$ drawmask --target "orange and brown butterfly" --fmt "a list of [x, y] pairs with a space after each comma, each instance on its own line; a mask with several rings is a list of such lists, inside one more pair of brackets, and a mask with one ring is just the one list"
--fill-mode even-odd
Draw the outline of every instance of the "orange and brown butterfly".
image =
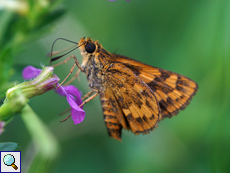
[[82, 72], [86, 74], [91, 90], [96, 92], [96, 94], [88, 99], [85, 103], [99, 95], [100, 97], [103, 113], [104, 122], [105, 122], [109, 136], [121, 141], [121, 136], [122, 128], [130, 130], [136, 134], [146, 134], [153, 130], [157, 125], [158, 122], [166, 117], [171, 117], [177, 114], [188, 105], [190, 101], [197, 91], [198, 85], [192, 80], [182, 75], [145, 64], [121, 55], [111, 53], [105, 50], [98, 41], [94, 41], [89, 38], [81, 38], [78, 44], [83, 59], [81, 65], [80, 65], [75, 57], [76, 64]]

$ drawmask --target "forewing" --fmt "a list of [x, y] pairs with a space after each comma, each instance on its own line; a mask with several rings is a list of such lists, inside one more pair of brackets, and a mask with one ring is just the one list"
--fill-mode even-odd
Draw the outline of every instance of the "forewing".
[[192, 98], [195, 94], [197, 92], [198, 86], [194, 81], [182, 75], [165, 70], [147, 65], [120, 55], [114, 55], [113, 60], [115, 62], [119, 62], [130, 68], [137, 76], [149, 86], [154, 93], [159, 103], [159, 104], [163, 118], [166, 117], [170, 117], [177, 114], [181, 110], [185, 108], [189, 103]]
[[115, 97], [125, 116], [132, 131], [136, 134], [143, 133], [147, 133], [154, 128], [155, 128], [157, 123], [161, 117], [158, 103], [154, 94], [148, 86], [137, 76], [133, 72], [133, 71], [128, 68], [124, 65], [120, 63], [115, 63], [110, 65], [110, 67], [106, 70], [105, 74], [106, 81], [110, 86], [113, 92]]

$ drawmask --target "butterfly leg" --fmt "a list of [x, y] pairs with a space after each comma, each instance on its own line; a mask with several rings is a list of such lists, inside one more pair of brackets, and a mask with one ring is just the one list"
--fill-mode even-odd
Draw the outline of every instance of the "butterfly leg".
[[81, 66], [77, 59], [74, 55], [70, 56], [74, 59], [77, 66], [83, 73], [84, 71], [84, 70]]
[[99, 93], [98, 90], [96, 93], [84, 101], [79, 107], [83, 107], [82, 106], [90, 101], [96, 97]]
[[[89, 97], [94, 91], [92, 90], [90, 91], [81, 98], [81, 100], [83, 100]], [[62, 115], [66, 113], [71, 110], [71, 107], [67, 109], [58, 115]]]
[[77, 65], [75, 64], [74, 64], [71, 69], [69, 73], [66, 77], [56, 89], [58, 89], [66, 80], [69, 76], [71, 74], [72, 74], [73, 71], [75, 66]]
[[75, 63], [79, 69], [83, 72], [84, 72], [84, 70], [81, 66], [76, 57], [77, 56], [72, 55], [65, 60], [59, 63], [52, 66], [53, 67], [55, 67], [64, 63], [67, 63], [72, 57], [75, 61]]
[[71, 107], [69, 107], [69, 108], [59, 114], [60, 116], [70, 111], [71, 109]]
[[81, 98], [83, 100], [89, 97], [94, 91], [92, 90], [90, 91]]
[[80, 71], [81, 73], [80, 69], [78, 69], [75, 75], [67, 82], [66, 82], [65, 86], [69, 85], [71, 83], [76, 79], [78, 79], [78, 81], [80, 81], [79, 77]]
[[[94, 95], [85, 100], [79, 107], [83, 107], [82, 106], [90, 101], [96, 97], [99, 93], [98, 90]], [[70, 116], [71, 118], [71, 114], [70, 114], [63, 120], [59, 122], [63, 122], [66, 121]], [[86, 95], [90, 93], [91, 92], [87, 93]]]
[[66, 60], [66, 63], [69, 59], [73, 58], [75, 61], [75, 63], [72, 67], [69, 73], [59, 86], [58, 85], [57, 90], [66, 80], [73, 71], [74, 67], [77, 65], [80, 70], [83, 71], [85, 70], [80, 66], [80, 64], [77, 59], [74, 55], [73, 55], [69, 57], [64, 61], [59, 63], [60, 66], [60, 63], [65, 63]]
[[[79, 79], [78, 76], [79, 78], [80, 70], [81, 69], [79, 69], [74, 76], [75, 77], [73, 77], [64, 85], [66, 86], [70, 84], [72, 82], [77, 78], [78, 78], [78, 81]], [[63, 61], [59, 63], [52, 66], [53, 67], [59, 66], [60, 65], [64, 63], [66, 63], [72, 58], [74, 57], [71, 56], [69, 57]], [[76, 56], [74, 59], [75, 59], [75, 63], [77, 59], [76, 60]], [[72, 73], [71, 71], [69, 75]]]
[[64, 63], [66, 63], [73, 57], [71, 56], [67, 58], [63, 61], [61, 61], [61, 62], [54, 65], [51, 67], [55, 67], [60, 65]]
[[69, 118], [70, 118], [72, 114], [69, 114], [66, 118], [60, 121], [60, 122], [64, 122], [65, 121]]

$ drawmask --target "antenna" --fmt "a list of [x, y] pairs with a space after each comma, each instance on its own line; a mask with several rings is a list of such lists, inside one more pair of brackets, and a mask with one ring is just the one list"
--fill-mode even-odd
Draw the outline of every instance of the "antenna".
[[59, 59], [69, 53], [78, 48], [79, 46], [74, 48], [70, 51], [66, 53], [63, 55], [56, 57], [52, 58], [53, 54], [54, 43], [55, 45], [56, 41], [61, 40], [62, 40], [72, 43], [77, 44], [79, 43], [63, 38], [57, 38], [53, 43], [51, 49], [50, 64], [48, 65], [51, 65], [53, 63], [51, 62]]

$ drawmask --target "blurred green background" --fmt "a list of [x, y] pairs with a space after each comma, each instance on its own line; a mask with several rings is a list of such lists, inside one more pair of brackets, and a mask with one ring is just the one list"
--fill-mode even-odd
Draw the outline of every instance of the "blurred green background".
[[[48, 172], [60, 173], [65, 172], [177, 172], [230, 172], [230, 108], [229, 103], [230, 91], [230, 0], [198, 0], [188, 1], [182, 0], [166, 1], [156, 0], [149, 1], [132, 0], [128, 2], [121, 0], [111, 2], [107, 0], [79, 0], [77, 1], [62, 1], [53, 9], [64, 9], [65, 13], [62, 17], [43, 28], [42, 32], [49, 28], [46, 34], [38, 34], [31, 40], [21, 43], [20, 51], [15, 54], [11, 64], [14, 70], [14, 75], [7, 81], [15, 81], [24, 82], [16, 68], [29, 65], [33, 65], [39, 67], [41, 63], [48, 65], [48, 59], [45, 55], [50, 51], [53, 41], [57, 38], [66, 38], [77, 42], [82, 37], [90, 37], [99, 41], [105, 49], [113, 53], [119, 53], [153, 66], [179, 73], [192, 79], [198, 83], [199, 89], [189, 106], [175, 117], [160, 122], [159, 127], [148, 135], [140, 135], [136, 136], [132, 133], [124, 130], [122, 134], [122, 143], [108, 137], [102, 114], [99, 97], [85, 105], [86, 116], [84, 121], [76, 126], [71, 119], [63, 123], [59, 122], [66, 116], [60, 117], [58, 114], [68, 108], [68, 104], [65, 98], [57, 95], [52, 91], [40, 96], [31, 99], [29, 104], [54, 135], [60, 146], [60, 152]], [[17, 150], [22, 151], [22, 168], [25, 173], [33, 159], [34, 146], [31, 142], [31, 137], [19, 114], [7, 125], [4, 132], [0, 137], [0, 142], [15, 142], [20, 145]], [[54, 72], [63, 80], [68, 73], [74, 61], [69, 62], [57, 67]], [[85, 95], [89, 90], [85, 75], [81, 73], [80, 82], [76, 80], [73, 84], [79, 88]], [[64, 41], [59, 41], [55, 46], [55, 51], [73, 45]], [[77, 50], [72, 53], [81, 61], [80, 52]], [[0, 17], [9, 11], [1, 9]], [[13, 13], [17, 16], [15, 22], [20, 15]]]

